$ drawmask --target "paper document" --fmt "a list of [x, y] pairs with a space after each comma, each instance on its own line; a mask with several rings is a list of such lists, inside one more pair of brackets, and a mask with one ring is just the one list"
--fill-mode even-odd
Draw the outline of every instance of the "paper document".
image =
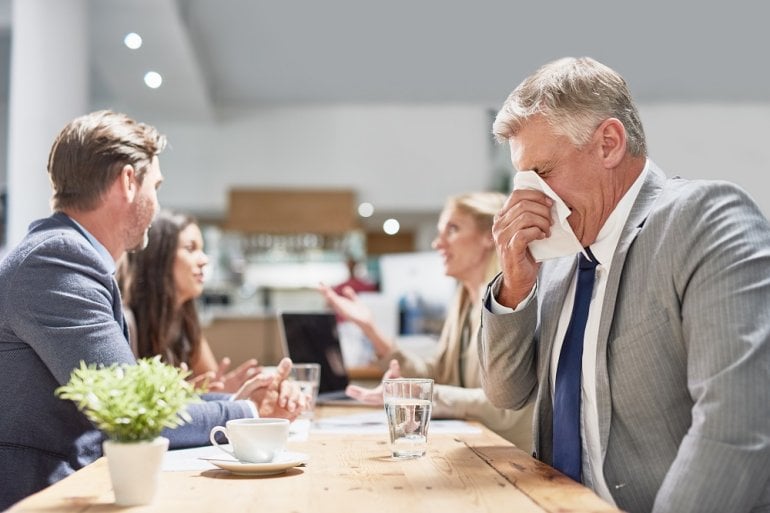
[[[214, 446], [205, 446], [196, 448], [184, 449], [167, 451], [162, 462], [162, 471], [204, 471], [218, 468], [206, 459], [216, 459], [229, 460], [233, 458]], [[228, 444], [223, 446], [230, 449]]]
[[[382, 434], [387, 435], [388, 431], [387, 420], [383, 410], [363, 413], [323, 418], [314, 422], [311, 429], [316, 432], [323, 433], [358, 434]], [[435, 434], [480, 434], [482, 430], [462, 420], [446, 419], [431, 420], [429, 431]]]

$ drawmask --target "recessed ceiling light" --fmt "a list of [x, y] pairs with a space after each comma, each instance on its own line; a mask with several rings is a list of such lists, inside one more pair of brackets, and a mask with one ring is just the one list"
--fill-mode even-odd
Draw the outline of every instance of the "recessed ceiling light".
[[153, 89], [159, 88], [162, 83], [162, 76], [158, 73], [154, 71], [150, 71], [145, 74], [144, 79], [145, 84], [149, 87]]
[[140, 35], [134, 32], [130, 32], [125, 36], [124, 40], [124, 44], [130, 49], [134, 50], [139, 49], [142, 45], [142, 39]]
[[390, 218], [385, 220], [383, 224], [383, 230], [386, 234], [391, 235], [397, 234], [400, 229], [400, 224], [396, 219]]
[[358, 212], [360, 216], [366, 218], [371, 217], [374, 211], [374, 207], [371, 203], [367, 202], [362, 202], [358, 207]]

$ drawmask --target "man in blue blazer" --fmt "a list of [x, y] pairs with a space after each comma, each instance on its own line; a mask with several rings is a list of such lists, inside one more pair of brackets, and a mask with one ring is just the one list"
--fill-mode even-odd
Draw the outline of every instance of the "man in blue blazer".
[[770, 225], [747, 194], [730, 183], [668, 179], [648, 158], [641, 122], [624, 80], [614, 71], [589, 58], [566, 58], [545, 65], [513, 91], [497, 115], [493, 130], [499, 141], [509, 142], [514, 168], [533, 171], [516, 178], [519, 183], [496, 219], [493, 230], [503, 271], [490, 285], [484, 301], [480, 350], [484, 388], [494, 404], [517, 409], [535, 397], [535, 456], [595, 490], [603, 498], [632, 513], [770, 512]]
[[[154, 128], [111, 111], [100, 111], [75, 119], [60, 132], [50, 152], [48, 170], [53, 190], [53, 216], [34, 222], [24, 240], [0, 262], [0, 484], [0, 510], [88, 464], [102, 455], [102, 435], [71, 402], [57, 398], [53, 390], [68, 381], [71, 373], [83, 361], [89, 364], [131, 363], [135, 361], [128, 342], [119, 291], [114, 278], [115, 263], [126, 251], [143, 249], [147, 242], [147, 230], [158, 208], [157, 190], [162, 180], [158, 157], [167, 140]], [[286, 381], [291, 362], [285, 361], [275, 376], [256, 376], [234, 397], [220, 395], [188, 409], [193, 422], [164, 433], [173, 448], [208, 444], [210, 429], [231, 419], [263, 414], [293, 418], [300, 412], [303, 400]]]

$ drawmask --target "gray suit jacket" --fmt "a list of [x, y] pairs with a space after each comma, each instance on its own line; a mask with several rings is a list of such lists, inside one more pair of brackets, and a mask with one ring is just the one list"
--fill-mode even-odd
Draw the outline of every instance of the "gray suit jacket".
[[[66, 215], [56, 214], [32, 224], [27, 237], [0, 262], [0, 484], [0, 510], [73, 472], [101, 456], [102, 434], [75, 408], [74, 403], [56, 398], [54, 390], [69, 380], [71, 371], [81, 362], [104, 364], [134, 362], [134, 358], [123, 332], [120, 296], [114, 278], [97, 251]], [[162, 433], [169, 438], [172, 448], [208, 444], [209, 429], [230, 419], [252, 415], [247, 405], [239, 401], [210, 401], [190, 407], [193, 423]]]
[[[613, 258], [602, 309], [596, 360], [598, 413], [605, 479], [618, 506], [630, 512], [683, 513], [770, 511], [770, 225], [746, 193], [729, 183], [668, 179], [653, 165], [635, 202]], [[552, 400], [549, 381], [551, 357], [558, 319], [577, 260], [569, 257], [543, 262], [538, 279], [537, 299], [518, 312], [496, 316], [483, 307], [480, 347], [484, 389], [495, 405], [517, 409], [536, 395], [535, 432], [536, 456], [550, 465], [552, 458]]]

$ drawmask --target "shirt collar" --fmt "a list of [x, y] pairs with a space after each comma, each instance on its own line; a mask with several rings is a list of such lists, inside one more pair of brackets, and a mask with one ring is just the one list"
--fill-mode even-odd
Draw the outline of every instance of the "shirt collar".
[[649, 172], [650, 162], [647, 158], [643, 170], [629, 189], [620, 200], [602, 227], [595, 242], [590, 245], [590, 249], [600, 264], [608, 270], [624, 227], [629, 216], [634, 203], [640, 191], [646, 176]]
[[114, 260], [108, 250], [86, 229], [74, 219], [64, 214], [86, 238], [100, 256], [110, 274], [114, 274], [116, 269], [116, 265]]

